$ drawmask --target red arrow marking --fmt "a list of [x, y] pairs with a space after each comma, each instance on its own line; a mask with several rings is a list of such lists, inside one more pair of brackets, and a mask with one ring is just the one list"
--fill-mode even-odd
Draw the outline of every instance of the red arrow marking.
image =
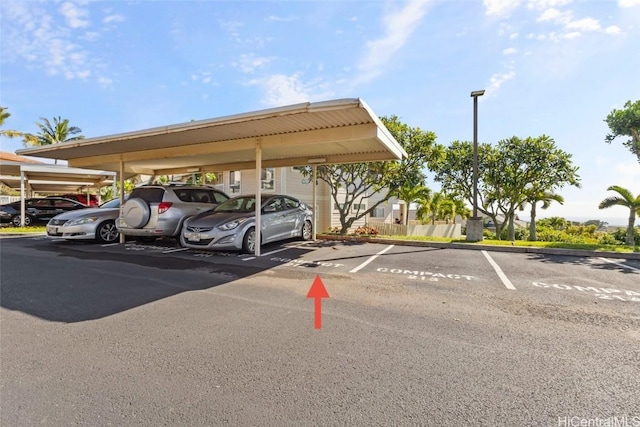
[[321, 329], [321, 323], [322, 317], [321, 310], [322, 302], [322, 298], [330, 298], [330, 297], [319, 275], [316, 276], [313, 283], [307, 295], [307, 298], [315, 298], [315, 320], [314, 325], [315, 329]]

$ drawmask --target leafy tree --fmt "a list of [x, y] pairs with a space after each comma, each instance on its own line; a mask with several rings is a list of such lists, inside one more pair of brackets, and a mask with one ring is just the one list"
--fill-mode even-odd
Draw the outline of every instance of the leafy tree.
[[[501, 215], [508, 221], [509, 229], [508, 239], [513, 240], [515, 236], [514, 220], [516, 210], [523, 205], [537, 193], [547, 191], [551, 192], [567, 184], [579, 186], [578, 168], [572, 165], [571, 155], [557, 148], [552, 138], [544, 135], [535, 138], [529, 137], [522, 139], [515, 136], [498, 142], [496, 146], [481, 143], [478, 148], [478, 210], [492, 219], [496, 226], [496, 235], [500, 237], [503, 224], [498, 220]], [[436, 167], [435, 181], [441, 182], [444, 190], [462, 196], [469, 204], [473, 204], [473, 147], [471, 143], [455, 141], [447, 150], [445, 158]]]
[[612, 185], [606, 190], [618, 192], [619, 196], [612, 196], [607, 198], [600, 202], [599, 209], [606, 209], [615, 205], [628, 207], [630, 212], [629, 215], [626, 237], [626, 245], [634, 245], [634, 237], [635, 217], [640, 215], [640, 194], [636, 197], [627, 189], [616, 185]]
[[[473, 146], [471, 142], [465, 141], [454, 141], [445, 150], [445, 156], [438, 158], [434, 166], [435, 172], [434, 180], [441, 183], [444, 190], [457, 195], [473, 206]], [[501, 223], [498, 219], [499, 212], [496, 205], [492, 201], [493, 187], [484, 177], [484, 171], [488, 170], [490, 161], [495, 155], [495, 149], [490, 144], [478, 144], [478, 210], [483, 214], [490, 217], [496, 226], [496, 234], [500, 236]]]
[[[25, 134], [23, 139], [25, 146], [31, 145], [36, 146], [42, 146], [54, 144], [67, 141], [71, 141], [84, 139], [83, 135], [76, 135], [82, 132], [80, 128], [73, 126], [69, 126], [69, 119], [62, 119], [58, 116], [53, 119], [53, 125], [47, 118], [40, 118], [41, 122], [36, 122], [36, 124], [40, 130], [37, 134]], [[57, 165], [57, 160], [55, 162]]]
[[640, 164], [640, 100], [633, 102], [633, 104], [630, 100], [625, 103], [624, 109], [619, 110], [615, 109], [611, 111], [605, 120], [611, 132], [606, 136], [605, 141], [610, 143], [619, 136], [627, 136], [631, 138], [622, 144], [629, 148], [631, 152], [635, 154]]
[[[0, 135], [9, 138], [13, 138], [23, 136], [23, 133], [15, 130], [0, 129]], [[8, 112], [6, 107], [0, 107], [0, 127], [4, 126], [4, 121], [12, 115]]]
[[[406, 185], [415, 186], [423, 183], [424, 179], [422, 171], [432, 158], [442, 153], [443, 149], [435, 144], [435, 133], [417, 128], [413, 128], [401, 122], [397, 116], [380, 117], [385, 126], [407, 153], [408, 157], [400, 161], [393, 161], [341, 164], [337, 165], [321, 165], [317, 167], [317, 178], [329, 185], [331, 196], [337, 207], [341, 224], [340, 233], [345, 234], [355, 221], [364, 217], [397, 193], [399, 188]], [[364, 208], [362, 203], [376, 193], [383, 194], [381, 198]], [[300, 171], [307, 176], [311, 175], [311, 167], [306, 167]]]

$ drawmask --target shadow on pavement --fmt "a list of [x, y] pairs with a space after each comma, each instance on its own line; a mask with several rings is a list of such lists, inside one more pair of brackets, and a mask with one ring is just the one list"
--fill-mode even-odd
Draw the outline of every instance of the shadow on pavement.
[[16, 239], [3, 239], [1, 243], [0, 306], [51, 321], [70, 323], [102, 318], [185, 292], [213, 288], [253, 275], [270, 267], [244, 263], [237, 257], [217, 256], [205, 258], [165, 255], [160, 252], [137, 250], [129, 251], [122, 247], [104, 247], [100, 245], [70, 244], [66, 242], [53, 242], [47, 239], [20, 238]]

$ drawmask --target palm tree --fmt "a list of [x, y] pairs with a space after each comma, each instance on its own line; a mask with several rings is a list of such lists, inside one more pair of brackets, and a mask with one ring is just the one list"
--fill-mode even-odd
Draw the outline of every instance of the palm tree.
[[441, 210], [442, 205], [445, 200], [445, 195], [441, 192], [435, 192], [428, 202], [428, 210], [431, 214], [431, 222], [434, 226], [436, 219], [436, 217], [441, 214]]
[[[41, 130], [35, 135], [29, 134], [25, 134], [23, 140], [25, 145], [41, 146], [54, 144], [67, 141], [71, 141], [84, 139], [83, 135], [72, 136], [80, 133], [81, 129], [74, 126], [69, 126], [69, 119], [62, 120], [59, 116], [53, 118], [53, 126], [47, 118], [40, 118], [41, 122], [36, 122], [36, 124]], [[57, 165], [57, 160], [55, 162]]]
[[418, 202], [424, 199], [429, 199], [431, 195], [431, 190], [427, 187], [423, 185], [417, 185], [415, 186], [407, 184], [397, 189], [396, 192], [397, 197], [405, 202], [407, 207], [407, 213], [403, 219], [406, 226], [408, 223], [408, 213], [411, 203]]
[[466, 205], [464, 201], [458, 197], [445, 194], [443, 194], [443, 198], [438, 207], [438, 218], [445, 220], [448, 225], [450, 219], [455, 225], [456, 221], [456, 217], [459, 216], [463, 219], [468, 218], [471, 214], [471, 210]]
[[[23, 135], [21, 132], [13, 130], [4, 130], [0, 129], [0, 135], [5, 137], [12, 138], [19, 137]], [[0, 107], [0, 127], [4, 125], [4, 121], [9, 118], [11, 114], [7, 112], [7, 108], [5, 107]]]
[[525, 202], [530, 204], [531, 208], [530, 215], [531, 216], [529, 230], [529, 241], [537, 241], [536, 228], [536, 211], [538, 202], [542, 202], [542, 209], [546, 209], [550, 207], [551, 203], [555, 201], [561, 204], [564, 204], [564, 198], [560, 195], [546, 191], [539, 191], [535, 192], [531, 192], [528, 196]]
[[614, 185], [607, 188], [608, 191], [616, 191], [621, 196], [612, 196], [607, 198], [600, 202], [599, 209], [603, 209], [618, 205], [628, 207], [630, 211], [626, 233], [626, 244], [632, 246], [635, 244], [634, 239], [634, 235], [635, 219], [636, 215], [640, 215], [640, 194], [634, 198], [633, 194], [628, 190], [619, 186]]

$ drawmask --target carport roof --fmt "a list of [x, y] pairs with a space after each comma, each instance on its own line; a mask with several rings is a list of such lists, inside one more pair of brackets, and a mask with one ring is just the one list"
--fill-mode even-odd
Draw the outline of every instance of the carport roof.
[[67, 160], [70, 166], [118, 171], [123, 160], [125, 172], [153, 175], [162, 175], [212, 171], [254, 169], [256, 162], [257, 147], [261, 149], [262, 167], [279, 167], [326, 163], [338, 164], [343, 163], [400, 159], [407, 154], [365, 102], [357, 98], [299, 104], [223, 117], [161, 127], [19, 150], [20, 154], [56, 159]]
[[33, 191], [40, 193], [56, 193], [77, 192], [88, 187], [98, 187], [112, 184], [115, 180], [115, 172], [111, 171], [103, 171], [91, 169], [86, 169], [72, 168], [60, 165], [49, 165], [26, 162], [19, 162], [0, 160], [0, 181], [11, 188], [19, 191], [21, 175], [23, 173], [28, 184]]

